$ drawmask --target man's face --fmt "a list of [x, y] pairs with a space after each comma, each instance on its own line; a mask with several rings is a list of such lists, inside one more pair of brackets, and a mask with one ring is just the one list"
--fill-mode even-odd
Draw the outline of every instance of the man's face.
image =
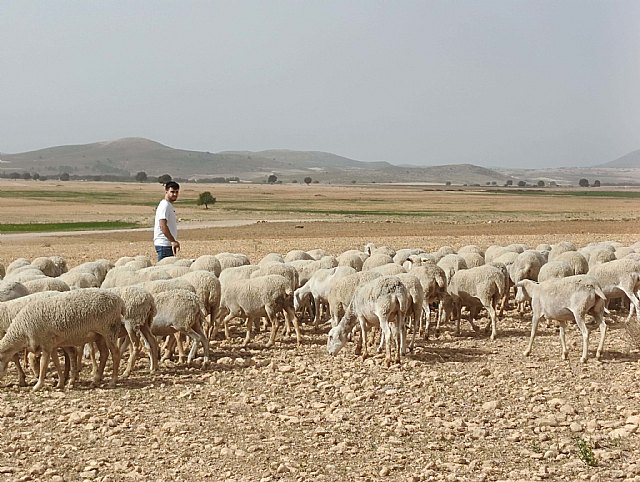
[[171, 188], [170, 188], [166, 190], [165, 196], [166, 200], [172, 203], [176, 200], [177, 200], [179, 193], [179, 189]]

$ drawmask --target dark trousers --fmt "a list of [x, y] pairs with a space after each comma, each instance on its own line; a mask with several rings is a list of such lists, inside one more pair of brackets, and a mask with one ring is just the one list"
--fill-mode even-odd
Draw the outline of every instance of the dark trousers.
[[155, 245], [155, 249], [157, 253], [158, 261], [166, 257], [170, 257], [173, 256], [173, 251], [171, 246], [161, 246]]

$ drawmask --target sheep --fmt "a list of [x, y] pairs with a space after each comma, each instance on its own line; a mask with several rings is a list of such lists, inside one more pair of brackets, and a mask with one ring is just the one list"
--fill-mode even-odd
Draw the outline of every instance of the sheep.
[[306, 253], [314, 260], [318, 260], [318, 261], [327, 256], [328, 256], [327, 252], [324, 249], [318, 248], [310, 250]]
[[285, 261], [283, 256], [277, 253], [272, 252], [265, 255], [257, 264], [260, 265], [268, 264], [273, 263], [278, 263], [283, 264]]
[[[537, 281], [539, 272], [541, 268], [546, 262], [546, 260], [541, 253], [533, 250], [527, 250], [518, 254], [513, 263], [508, 267], [509, 277], [514, 287], [521, 279], [529, 279]], [[518, 310], [522, 313], [524, 310], [524, 304], [518, 304]]]
[[350, 250], [345, 252], [344, 252], [337, 256], [338, 266], [349, 266], [353, 268], [357, 271], [361, 271], [363, 266], [364, 259], [368, 257], [365, 253], [354, 250]]
[[603, 348], [607, 325], [604, 319], [604, 313], [606, 297], [598, 283], [593, 277], [586, 275], [574, 275], [565, 278], [551, 279], [539, 283], [529, 280], [523, 280], [518, 283], [517, 299], [530, 299], [532, 308], [532, 321], [531, 336], [524, 355], [529, 356], [531, 352], [539, 320], [543, 316], [549, 320], [557, 320], [560, 324], [560, 338], [562, 350], [562, 359], [566, 361], [568, 352], [566, 347], [565, 330], [567, 321], [575, 320], [582, 337], [583, 344], [581, 362], [586, 363], [588, 356], [588, 340], [589, 334], [585, 321], [586, 314], [592, 315], [600, 327], [600, 339], [595, 358], [600, 359]]
[[260, 266], [254, 265], [240, 265], [242, 266], [229, 267], [224, 269], [220, 274], [219, 279], [222, 286], [228, 281], [233, 281], [243, 279], [250, 279], [251, 273], [260, 269]]
[[623, 259], [621, 260], [615, 260], [600, 264], [597, 264], [590, 268], [587, 274], [597, 280], [608, 301], [609, 300], [626, 296], [631, 301], [631, 308], [627, 320], [628, 322], [635, 310], [636, 316], [640, 322], [640, 301], [636, 293], [640, 285], [640, 262], [636, 262], [629, 260]]
[[29, 293], [28, 289], [22, 284], [18, 282], [9, 281], [5, 280], [0, 280], [0, 302], [8, 301], [11, 300], [28, 295]]
[[[428, 334], [431, 314], [430, 304], [441, 300], [446, 293], [447, 280], [443, 269], [434, 264], [426, 264], [412, 267], [409, 273], [415, 276], [419, 279], [424, 292], [423, 310], [425, 315], [426, 324], [424, 330], [424, 339], [428, 338]], [[438, 316], [436, 330], [439, 329], [440, 319]], [[421, 324], [418, 329], [420, 331], [423, 329]]]
[[294, 308], [296, 312], [300, 311], [301, 306], [306, 306], [311, 299], [313, 301], [315, 311], [314, 316], [314, 327], [317, 328], [322, 316], [324, 303], [328, 303], [328, 297], [332, 284], [342, 277], [357, 272], [353, 268], [345, 266], [326, 269], [319, 269], [311, 276], [309, 280], [294, 292]]
[[195, 287], [184, 278], [173, 278], [171, 279], [164, 279], [147, 281], [134, 285], [142, 288], [153, 295], [163, 292], [180, 289], [196, 293]]
[[497, 315], [496, 308], [499, 299], [503, 297], [505, 284], [504, 273], [497, 267], [490, 265], [486, 265], [463, 270], [459, 270], [452, 276], [447, 289], [456, 305], [457, 318], [456, 333], [460, 334], [461, 305], [466, 305], [470, 310], [469, 321], [474, 331], [480, 330], [473, 322], [480, 306], [484, 307], [488, 312], [491, 320], [485, 329], [491, 328], [491, 340], [495, 340], [497, 333]]
[[284, 262], [288, 262], [296, 260], [313, 260], [314, 258], [308, 253], [302, 250], [298, 249], [294, 249], [286, 253], [284, 257]]
[[221, 322], [226, 323], [235, 317], [243, 316], [247, 318], [246, 324], [247, 332], [242, 346], [246, 347], [250, 341], [254, 323], [259, 317], [267, 316], [272, 324], [271, 335], [266, 347], [274, 345], [278, 322], [276, 316], [279, 312], [284, 312], [293, 322], [298, 346], [301, 342], [301, 336], [297, 318], [293, 306], [293, 292], [290, 287], [289, 280], [279, 275], [267, 275], [265, 276], [246, 280], [232, 281], [222, 285], [221, 308], [227, 313]]
[[437, 263], [437, 265], [442, 268], [445, 274], [448, 283], [450, 281], [452, 276], [459, 270], [467, 269], [467, 266], [465, 262], [463, 257], [456, 254], [445, 254]]
[[616, 254], [614, 249], [602, 246], [594, 249], [589, 252], [588, 259], [588, 265], [589, 269], [598, 264], [600, 264], [615, 260], [617, 259]]
[[47, 276], [40, 270], [31, 266], [17, 268], [7, 275], [4, 279], [6, 281], [13, 281], [23, 283], [30, 280], [46, 278]]
[[314, 272], [320, 269], [330, 269], [338, 266], [338, 262], [336, 258], [332, 256], [325, 256], [318, 260], [306, 261], [308, 260], [295, 261], [288, 263], [294, 267], [298, 272], [299, 285], [306, 283]]
[[209, 316], [209, 326], [208, 339], [215, 337], [215, 328], [220, 306], [221, 294], [221, 283], [212, 271], [204, 270], [194, 270], [182, 275], [181, 279], [184, 279], [194, 287], [197, 294], [205, 309], [205, 313]]
[[71, 290], [70, 289], [69, 285], [62, 280], [58, 278], [54, 278], [44, 277], [46, 278], [37, 279], [26, 281], [22, 283], [27, 289], [29, 293], [33, 293], [43, 291], [58, 291], [62, 292]]
[[163, 279], [167, 280], [173, 278], [163, 269], [157, 269], [154, 267], [145, 268], [140, 270], [134, 270], [126, 266], [114, 268], [107, 273], [101, 285], [102, 288], [109, 288], [119, 286], [124, 286], [136, 284], [148, 281]]
[[398, 264], [391, 262], [393, 263], [389, 263], [369, 269], [368, 271], [375, 271], [383, 275], [396, 275], [402, 273], [406, 273], [406, 269], [402, 266]]
[[88, 272], [94, 275], [100, 284], [102, 284], [107, 274], [114, 266], [110, 261], [106, 260], [94, 260], [96, 261], [86, 262], [69, 269], [68, 273], [75, 272]]
[[470, 268], [485, 265], [485, 260], [481, 253], [473, 252], [465, 252], [463, 253], [458, 253], [464, 260], [467, 267]]
[[193, 262], [189, 268], [193, 271], [205, 270], [213, 273], [217, 277], [219, 277], [221, 270], [221, 265], [219, 260], [213, 255], [201, 255]]
[[549, 254], [548, 261], [553, 261], [556, 257], [562, 253], [569, 251], [577, 251], [575, 244], [569, 241], [562, 241], [552, 245], [550, 251], [549, 249]]
[[69, 271], [57, 277], [68, 285], [70, 289], [76, 289], [94, 287], [98, 287], [101, 285], [95, 275], [89, 272], [73, 271]]
[[411, 339], [410, 349], [413, 349], [415, 342], [416, 333], [419, 331], [420, 323], [424, 307], [424, 290], [419, 279], [414, 274], [406, 273], [401, 273], [396, 276], [400, 279], [407, 289], [409, 303], [405, 318], [410, 320], [413, 328], [412, 341]]
[[331, 285], [328, 297], [328, 301], [331, 325], [333, 327], [337, 325], [345, 310], [349, 305], [358, 286], [383, 275], [375, 271], [369, 271], [352, 273], [345, 276], [341, 277], [333, 283]]
[[537, 281], [541, 282], [553, 278], [561, 278], [574, 275], [575, 271], [574, 269], [568, 262], [560, 260], [555, 260], [549, 262], [545, 264], [541, 267], [539, 272]]
[[401, 266], [410, 256], [418, 255], [427, 253], [423, 249], [419, 248], [403, 248], [396, 251], [396, 253], [393, 257], [393, 262]]
[[396, 252], [394, 249], [388, 246], [383, 246], [377, 247], [372, 243], [367, 243], [364, 248], [364, 252], [370, 256], [377, 254], [384, 254], [392, 258], [395, 256]]
[[359, 322], [361, 330], [361, 335], [356, 351], [356, 355], [362, 350], [363, 359], [367, 358], [367, 340], [368, 324], [380, 327], [386, 346], [385, 360], [388, 367], [391, 363], [391, 343], [395, 342], [395, 361], [400, 363], [400, 356], [405, 353], [405, 342], [406, 334], [404, 324], [404, 318], [408, 304], [408, 296], [407, 289], [397, 276], [382, 276], [358, 287], [348, 308], [339, 323], [329, 331], [327, 342], [327, 349], [330, 354], [335, 356], [347, 342], [347, 338], [355, 323]]
[[[153, 318], [150, 329], [152, 334], [158, 336], [168, 336], [178, 332], [189, 336], [192, 340], [192, 346], [187, 359], [187, 364], [191, 365], [197, 351], [198, 343], [202, 344], [204, 352], [203, 367], [209, 363], [209, 344], [201, 326], [205, 316], [204, 308], [197, 295], [190, 291], [177, 289], [161, 292], [154, 296], [156, 307], [156, 314]], [[163, 359], [167, 357], [172, 349], [170, 342]], [[183, 363], [182, 356], [179, 361]]]
[[190, 272], [190, 267], [185, 266], [181, 265], [172, 265], [174, 266], [169, 265], [168, 267], [167, 265], [165, 272], [170, 276], [173, 278], [177, 278], [189, 272]]
[[68, 271], [66, 260], [60, 256], [52, 256], [50, 257], [39, 257], [32, 260], [30, 265], [35, 268], [39, 269], [41, 271], [47, 276], [52, 277], [56, 277]]
[[589, 269], [589, 264], [586, 258], [580, 253], [576, 251], [566, 251], [555, 255], [551, 261], [564, 261], [568, 263], [572, 267], [574, 271], [574, 275], [586, 274]]
[[389, 264], [393, 264], [393, 258], [387, 254], [383, 253], [374, 253], [367, 258], [363, 263], [362, 270], [365, 271], [381, 266]]
[[251, 264], [249, 260], [246, 256], [242, 254], [226, 253], [219, 253], [214, 256], [219, 260], [221, 268], [221, 272], [228, 268], [240, 266], [247, 265]]
[[128, 364], [122, 376], [129, 377], [139, 353], [140, 335], [144, 338], [149, 347], [150, 372], [155, 373], [158, 369], [159, 348], [157, 342], [150, 329], [152, 321], [156, 314], [156, 305], [152, 294], [138, 286], [113, 287], [108, 290], [118, 295], [123, 300], [125, 309], [123, 322], [128, 338], [125, 339], [125, 343], [120, 347], [122, 352], [130, 342], [131, 346], [131, 351]]
[[[8, 328], [12, 321], [22, 308], [37, 299], [53, 297], [61, 293], [58, 291], [43, 291], [36, 293], [27, 295], [8, 301], [0, 303], [0, 339], [5, 335]], [[26, 386], [26, 379], [25, 374], [20, 364], [17, 353], [14, 359], [19, 376], [19, 386]]]
[[457, 254], [463, 255], [469, 253], [473, 253], [481, 255], [484, 258], [485, 255], [483, 250], [478, 246], [474, 244], [470, 244], [472, 245], [467, 245], [463, 246], [457, 250]]
[[109, 386], [114, 388], [117, 382], [120, 355], [117, 345], [117, 339], [122, 328], [122, 317], [125, 312], [123, 300], [115, 294], [102, 289], [91, 288], [61, 293], [50, 299], [37, 299], [27, 305], [17, 314], [0, 343], [0, 378], [4, 375], [8, 363], [21, 350], [25, 348], [33, 352], [41, 351], [39, 378], [32, 390], [40, 390], [44, 385], [46, 372], [51, 355], [59, 347], [83, 345], [86, 341], [96, 341], [100, 350], [100, 364], [94, 376], [93, 385], [97, 385], [102, 379], [107, 359], [107, 349], [111, 354], [113, 366], [112, 376]]
[[13, 271], [18, 268], [26, 266], [30, 266], [31, 262], [28, 259], [24, 258], [17, 258], [8, 264], [6, 267], [6, 275], [10, 274]]

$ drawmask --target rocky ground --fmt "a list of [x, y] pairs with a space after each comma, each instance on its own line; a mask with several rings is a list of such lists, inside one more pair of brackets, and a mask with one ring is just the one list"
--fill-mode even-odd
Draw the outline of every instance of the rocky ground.
[[[594, 359], [597, 330], [593, 325], [588, 364], [579, 364], [579, 336], [576, 328], [569, 329], [570, 360], [560, 361], [560, 345], [555, 326], [542, 323], [530, 358], [522, 355], [529, 337], [530, 315], [522, 316], [512, 310], [499, 322], [496, 342], [464, 325], [462, 336], [455, 336], [450, 326], [428, 341], [419, 339], [415, 349], [400, 366], [386, 367], [380, 355], [362, 362], [350, 344], [334, 358], [326, 353], [326, 330], [316, 331], [305, 325], [302, 347], [283, 337], [272, 349], [263, 348], [268, 335], [260, 333], [248, 349], [240, 349], [244, 329], [236, 327], [231, 340], [212, 342], [213, 365], [205, 369], [168, 363], [157, 376], [147, 374], [147, 359], [140, 359], [131, 378], [120, 380], [116, 389], [89, 388], [90, 367], [84, 369], [80, 388], [61, 390], [52, 389], [53, 377], [42, 393], [18, 386], [15, 371], [11, 367], [0, 388], [0, 480], [189, 481], [215, 480], [256, 481], [425, 481], [640, 480], [640, 352], [627, 340], [623, 312], [613, 312], [601, 362]], [[226, 251], [248, 252], [253, 259], [270, 251], [284, 252], [293, 248], [345, 249], [366, 239], [399, 247], [410, 245], [526, 242], [530, 244], [564, 237], [583, 243], [611, 235], [582, 224], [583, 233], [550, 235], [542, 228], [536, 233], [499, 232], [458, 234], [443, 230], [411, 236], [398, 226], [391, 232], [360, 232], [329, 238], [326, 231], [292, 227], [291, 233], [307, 232], [289, 239], [259, 231], [216, 238], [214, 232], [185, 233], [185, 248], [192, 253]], [[143, 237], [117, 235], [56, 238], [2, 243], [3, 258], [63, 253], [75, 264], [87, 258], [116, 257], [149, 251], [146, 232]], [[625, 232], [612, 235], [625, 243], [635, 242], [635, 234]]]

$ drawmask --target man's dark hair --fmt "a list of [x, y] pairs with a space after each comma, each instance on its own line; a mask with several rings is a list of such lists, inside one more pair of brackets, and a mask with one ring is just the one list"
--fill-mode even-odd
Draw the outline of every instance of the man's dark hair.
[[163, 186], [165, 186], [165, 190], [174, 189], [179, 190], [180, 188], [180, 184], [174, 181], [169, 181]]

